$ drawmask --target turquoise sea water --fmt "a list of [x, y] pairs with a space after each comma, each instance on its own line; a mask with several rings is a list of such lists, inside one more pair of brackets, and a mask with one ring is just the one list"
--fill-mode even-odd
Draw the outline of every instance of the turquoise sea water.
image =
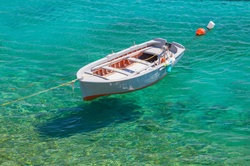
[[[78, 69], [87, 64], [105, 56], [113, 51], [119, 51], [133, 45], [134, 41], [139, 44], [153, 38], [160, 37], [183, 44], [186, 48], [185, 54], [169, 75], [156, 84], [145, 89], [131, 93], [104, 97], [90, 102], [82, 101], [78, 82], [73, 91], [71, 86], [64, 86], [48, 92], [14, 103], [0, 107], [0, 165], [182, 165], [250, 165], [250, 159], [250, 9], [250, 1], [166, 0], [137, 0], [117, 1], [107, 0], [96, 2], [81, 0], [70, 0], [66, 1], [54, 0], [28, 0], [24, 1], [16, 0], [2, 0], [0, 7], [0, 104], [15, 100], [73, 80]], [[195, 37], [195, 30], [200, 27], [205, 28], [210, 19], [216, 24], [214, 29], [209, 31], [205, 36]]]

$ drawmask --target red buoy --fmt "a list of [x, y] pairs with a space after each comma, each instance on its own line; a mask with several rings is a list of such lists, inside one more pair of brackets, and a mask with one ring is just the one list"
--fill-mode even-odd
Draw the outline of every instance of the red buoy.
[[206, 32], [207, 31], [203, 28], [198, 28], [196, 32], [196, 35], [201, 36], [199, 35], [204, 35]]

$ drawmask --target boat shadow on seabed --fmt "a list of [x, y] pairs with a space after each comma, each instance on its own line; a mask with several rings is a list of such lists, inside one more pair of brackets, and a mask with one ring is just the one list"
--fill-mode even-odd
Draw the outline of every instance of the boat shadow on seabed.
[[123, 123], [136, 120], [140, 118], [142, 113], [139, 110], [140, 106], [136, 105], [134, 100], [113, 98], [104, 98], [97, 100], [90, 103], [85, 103], [75, 108], [66, 108], [59, 111], [67, 112], [71, 112], [71, 113], [61, 118], [57, 118], [43, 124], [36, 126], [37, 131], [43, 136], [56, 137], [68, 137], [74, 134], [78, 133], [89, 132], [102, 128], [106, 127], [113, 124]]

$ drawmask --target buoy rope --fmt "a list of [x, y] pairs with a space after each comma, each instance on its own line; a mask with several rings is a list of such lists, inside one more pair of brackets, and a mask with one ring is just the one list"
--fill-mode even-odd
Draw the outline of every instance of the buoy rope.
[[[73, 84], [78, 80], [80, 79], [78, 78], [73, 80], [72, 80], [68, 82], [61, 84], [57, 86], [53, 87], [50, 88], [36, 93], [23, 97], [22, 97], [18, 99], [7, 102], [0, 105], [0, 107], [1, 107], [12, 104], [13, 103], [15, 103], [19, 101], [24, 100], [31, 97], [36, 96], [40, 94], [44, 93], [57, 88], [71, 84]], [[143, 60], [145, 61], [152, 59], [155, 56], [157, 55], [157, 53], [153, 55], [146, 59]], [[196, 39], [196, 35], [191, 41], [190, 43], [189, 41], [189, 44]]]
[[74, 84], [79, 78], [72, 80], [68, 82], [61, 84], [57, 86], [53, 87], [50, 88], [36, 93], [23, 97], [20, 98], [15, 100], [4, 103], [0, 105], [1, 107], [4, 106], [9, 105], [16, 102], [26, 99], [31, 97], [36, 96], [40, 94], [44, 93], [57, 88], [71, 84]]

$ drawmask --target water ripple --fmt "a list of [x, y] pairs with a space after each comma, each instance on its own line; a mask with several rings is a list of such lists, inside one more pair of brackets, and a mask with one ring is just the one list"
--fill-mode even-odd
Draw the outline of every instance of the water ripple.
[[[110, 53], [122, 50], [136, 43], [140, 43], [158, 37], [165, 38], [169, 41], [181, 42], [186, 48], [186, 53], [170, 74], [158, 83], [146, 89], [127, 94], [105, 97], [88, 103], [81, 100], [81, 92], [77, 83], [73, 91], [71, 85], [54, 90], [1, 108], [0, 117], [0, 128], [1, 137], [0, 162], [4, 165], [50, 165], [54, 163], [58, 165], [78, 165], [82, 163], [89, 165], [176, 165], [248, 165], [248, 150], [245, 146], [248, 142], [249, 126], [250, 79], [249, 57], [250, 47], [249, 32], [250, 14], [248, 1], [188, 1], [180, 0], [177, 4], [175, 0], [135, 1], [115, 1], [108, 0], [97, 2], [80, 0], [60, 1], [16, 1], [4, 1], [4, 5], [0, 5], [0, 86], [1, 90], [0, 102], [3, 103], [36, 93], [74, 79], [76, 71], [81, 67]], [[205, 27], [210, 20], [215, 22], [215, 28], [207, 32], [205, 36], [195, 37], [195, 30], [200, 27]]]

